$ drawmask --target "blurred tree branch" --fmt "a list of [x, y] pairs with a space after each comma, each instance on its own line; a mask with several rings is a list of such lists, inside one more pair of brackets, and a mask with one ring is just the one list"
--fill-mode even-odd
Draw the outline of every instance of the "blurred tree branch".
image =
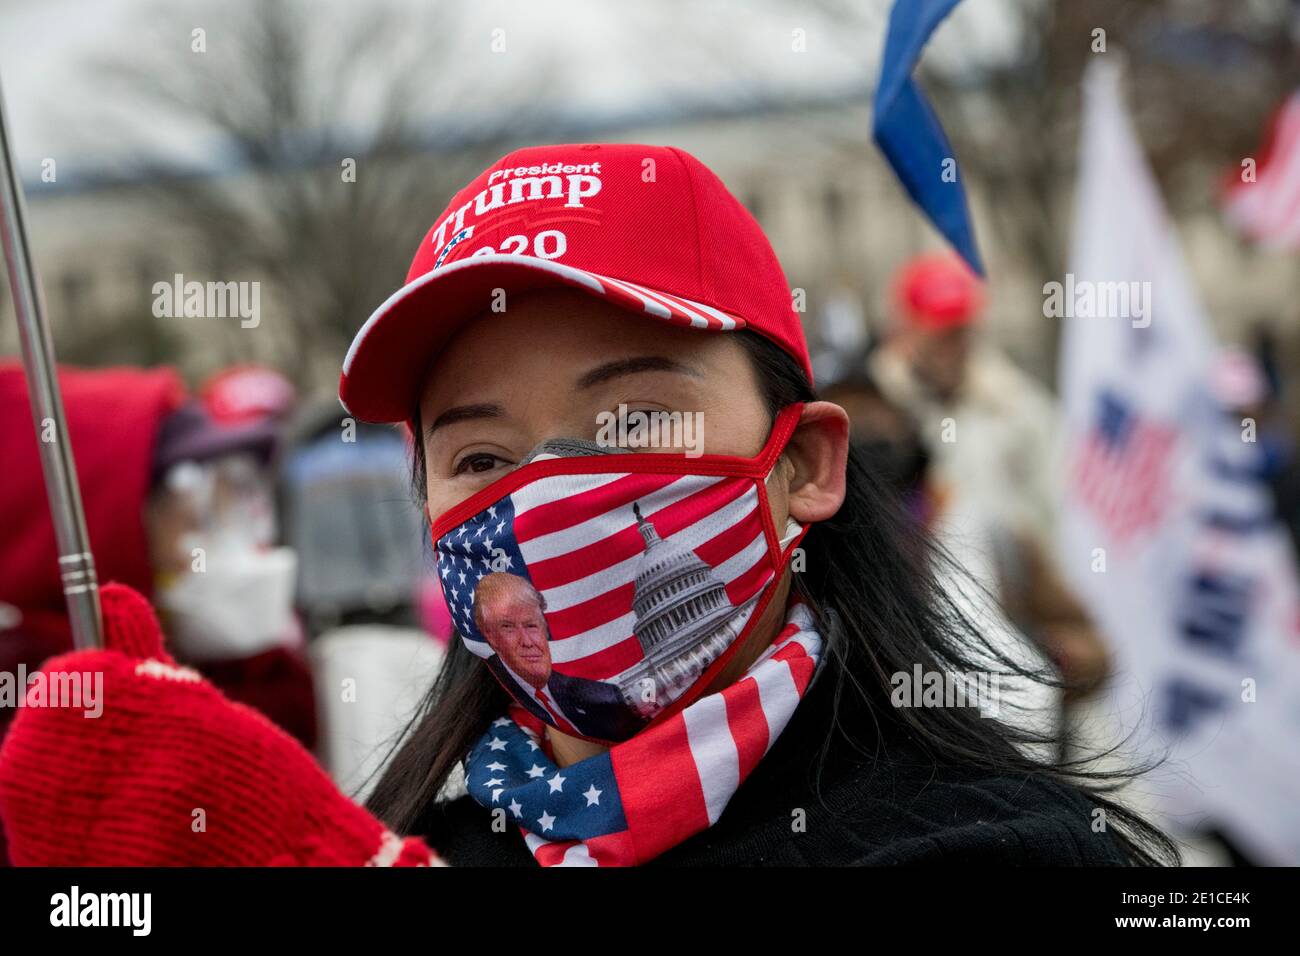
[[[130, 178], [148, 182], [160, 213], [193, 236], [203, 262], [195, 262], [193, 272], [219, 271], [214, 279], [270, 279], [293, 341], [281, 353], [287, 371], [301, 379], [309, 376], [312, 356], [340, 354], [365, 317], [401, 283], [413, 249], [447, 199], [510, 138], [517, 121], [530, 107], [526, 97], [505, 95], [493, 76], [446, 69], [459, 40], [454, 3], [442, 1], [418, 12], [378, 2], [340, 20], [323, 18], [297, 0], [236, 0], [197, 16], [163, 10], [149, 24], [153, 39], [138, 46], [154, 55], [99, 63], [103, 82], [115, 84], [129, 103], [144, 104], [184, 127], [197, 127], [219, 159], [218, 175], [197, 175], [181, 168], [135, 167]], [[206, 52], [191, 51], [191, 29], [205, 29]], [[541, 74], [530, 84], [529, 96], [544, 90], [549, 78]], [[456, 125], [437, 132], [435, 117], [456, 117]], [[355, 181], [345, 181], [342, 163], [355, 160]]]

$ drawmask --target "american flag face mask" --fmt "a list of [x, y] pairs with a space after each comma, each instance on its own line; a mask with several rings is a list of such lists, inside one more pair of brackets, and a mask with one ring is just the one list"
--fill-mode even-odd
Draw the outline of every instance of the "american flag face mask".
[[603, 743], [624, 742], [649, 726], [669, 718], [698, 697], [742, 645], [774, 593], [782, 571], [805, 530], [792, 520], [783, 536], [775, 529], [765, 483], [799, 420], [803, 405], [792, 405], [778, 415], [767, 444], [757, 458], [651, 453], [540, 454], [440, 517], [432, 531], [440, 581], [457, 631], [468, 648], [481, 658], [518, 705], [539, 720], [567, 734]]

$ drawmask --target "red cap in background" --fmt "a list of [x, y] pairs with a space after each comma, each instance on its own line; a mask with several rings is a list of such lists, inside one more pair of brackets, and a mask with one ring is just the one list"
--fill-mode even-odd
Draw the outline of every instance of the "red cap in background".
[[296, 390], [285, 376], [271, 368], [254, 364], [242, 364], [225, 369], [209, 377], [199, 389], [199, 397], [209, 415], [219, 425], [237, 425], [273, 418], [285, 418], [290, 414], [296, 401]]
[[286, 422], [296, 403], [296, 390], [286, 377], [271, 368], [250, 364], [231, 367], [213, 375], [199, 388], [199, 397], [183, 405], [163, 423], [154, 459], [154, 479], [158, 480], [173, 466], [184, 461], [202, 462], [237, 452], [250, 452], [265, 464], [270, 461], [283, 437]]
[[894, 284], [895, 304], [908, 324], [936, 330], [968, 325], [977, 319], [985, 303], [983, 282], [960, 258], [947, 252], [919, 256], [907, 262], [897, 273]]

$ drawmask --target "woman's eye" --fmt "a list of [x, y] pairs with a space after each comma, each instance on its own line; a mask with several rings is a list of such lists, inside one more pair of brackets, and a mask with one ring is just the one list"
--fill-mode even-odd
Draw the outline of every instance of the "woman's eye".
[[502, 463], [502, 459], [494, 455], [486, 453], [478, 453], [465, 456], [454, 467], [453, 474], [458, 475], [473, 473], [482, 473], [492, 470], [498, 463]]

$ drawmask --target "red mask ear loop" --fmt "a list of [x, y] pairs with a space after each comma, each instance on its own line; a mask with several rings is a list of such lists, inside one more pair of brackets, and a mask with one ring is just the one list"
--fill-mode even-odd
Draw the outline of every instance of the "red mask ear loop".
[[759, 507], [769, 559], [773, 562], [774, 577], [754, 610], [742, 633], [723, 654], [696, 681], [690, 692], [684, 695], [649, 722], [641, 732], [663, 723], [700, 698], [703, 691], [745, 643], [772, 600], [786, 565], [785, 555], [799, 545], [809, 528], [805, 525], [784, 550], [780, 546], [781, 535], [775, 529], [767, 486], [767, 480], [777, 460], [786, 447], [802, 416], [803, 403], [796, 403], [781, 410], [778, 414], [765, 448], [754, 461], [759, 466], [747, 476], [755, 483], [759, 501]]
[[777, 415], [766, 447], [760, 455], [759, 464], [765, 479], [770, 472], [776, 461], [784, 451], [801, 418], [805, 403], [796, 403], [783, 408]]
[[778, 563], [783, 553], [780, 543], [784, 529], [778, 531], [775, 526], [767, 486], [767, 482], [778, 459], [785, 449], [802, 416], [803, 402], [784, 407], [778, 414], [770, 435], [767, 445], [757, 461], [758, 469], [754, 476], [760, 503], [761, 518], [770, 555], [775, 553]]

